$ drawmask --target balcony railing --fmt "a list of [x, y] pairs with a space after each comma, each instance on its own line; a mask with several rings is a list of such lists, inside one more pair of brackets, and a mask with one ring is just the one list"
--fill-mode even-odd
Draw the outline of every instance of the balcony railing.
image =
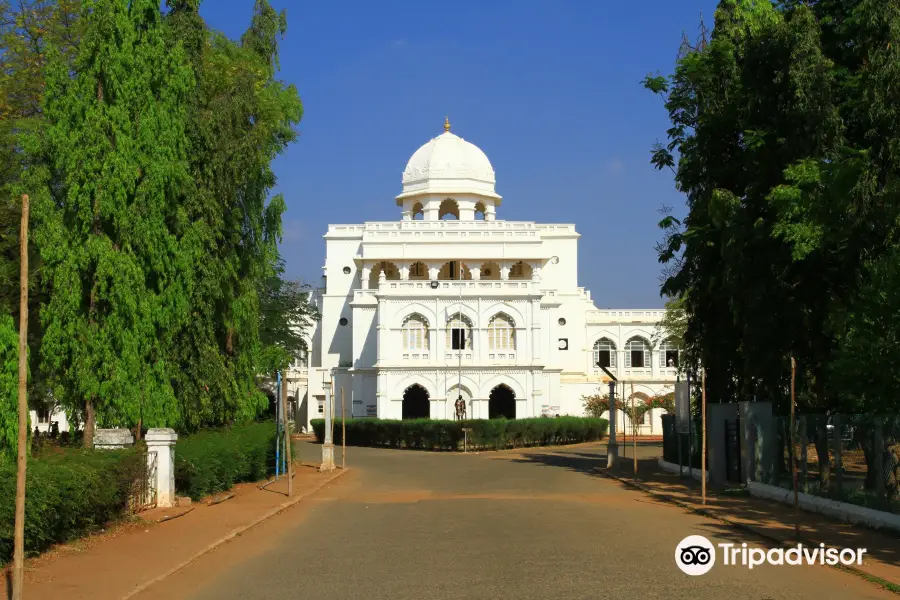
[[595, 310], [586, 312], [586, 319], [588, 323], [630, 323], [634, 322], [647, 323], [658, 323], [664, 316], [666, 311], [657, 309], [655, 310]]
[[363, 224], [339, 224], [329, 225], [328, 233], [336, 235], [359, 235], [372, 239], [399, 237], [411, 238], [424, 237], [539, 237], [542, 233], [557, 234], [575, 234], [575, 226], [570, 224], [538, 224], [526, 221], [459, 221], [455, 220], [439, 221], [411, 221], [368, 222]]

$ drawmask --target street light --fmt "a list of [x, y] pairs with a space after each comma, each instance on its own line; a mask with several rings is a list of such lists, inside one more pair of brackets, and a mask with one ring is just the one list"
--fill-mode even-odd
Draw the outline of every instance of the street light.
[[322, 462], [318, 471], [333, 471], [335, 467], [334, 460], [334, 450], [332, 430], [332, 423], [333, 417], [331, 404], [332, 382], [327, 376], [328, 372], [323, 370], [323, 382], [322, 384], [325, 396], [324, 414], [325, 420], [324, 442], [322, 448]]
[[597, 366], [602, 369], [609, 378], [609, 432], [607, 454], [607, 468], [611, 468], [615, 465], [618, 454], [618, 450], [616, 442], [616, 423], [615, 392], [617, 379], [607, 368], [601, 365], [598, 360]]

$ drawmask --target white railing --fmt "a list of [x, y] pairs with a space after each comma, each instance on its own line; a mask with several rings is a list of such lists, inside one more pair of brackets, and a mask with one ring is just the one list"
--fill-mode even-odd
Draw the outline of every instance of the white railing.
[[[487, 292], [502, 293], [530, 293], [538, 290], [538, 283], [530, 280], [482, 281], [448, 281], [438, 280], [438, 287], [434, 292], [449, 291], [458, 294], [461, 290], [463, 295], [480, 294]], [[408, 281], [387, 280], [379, 284], [378, 294], [395, 293], [400, 294], [410, 292], [432, 290], [431, 282], [422, 280]], [[370, 290], [361, 290], [365, 293]]]
[[628, 323], [632, 322], [651, 323], [659, 322], [666, 315], [664, 310], [657, 309], [655, 310], [598, 310], [588, 311], [586, 315], [586, 319], [588, 323]]
[[363, 224], [331, 224], [328, 229], [328, 234], [349, 234], [354, 235], [363, 234], [368, 237], [389, 237], [404, 233], [441, 234], [476, 234], [505, 236], [518, 234], [533, 237], [541, 233], [575, 234], [575, 226], [571, 224], [538, 224], [527, 221], [487, 221], [479, 220], [467, 221], [449, 220], [443, 221], [403, 220], [383, 222], [367, 222]]

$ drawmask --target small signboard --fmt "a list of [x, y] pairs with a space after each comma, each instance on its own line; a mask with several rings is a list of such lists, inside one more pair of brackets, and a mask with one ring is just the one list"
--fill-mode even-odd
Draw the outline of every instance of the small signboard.
[[377, 406], [375, 405], [367, 405], [366, 408], [366, 416], [369, 417], [373, 417], [377, 416]]
[[689, 390], [687, 382], [677, 382], [675, 385], [675, 398], [676, 432], [682, 434], [688, 434], [690, 426], [690, 413]]

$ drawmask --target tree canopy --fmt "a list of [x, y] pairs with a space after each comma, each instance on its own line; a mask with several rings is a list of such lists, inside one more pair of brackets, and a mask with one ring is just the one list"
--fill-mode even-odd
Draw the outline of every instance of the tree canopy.
[[647, 76], [644, 86], [663, 96], [671, 123], [667, 144], [654, 147], [651, 160], [659, 169], [673, 169], [677, 188], [687, 196], [687, 215], [683, 221], [667, 215], [660, 224], [666, 232], [659, 256], [666, 269], [662, 294], [677, 299], [684, 311], [684, 343], [693, 366], [705, 365], [709, 397], [723, 401], [759, 398], [784, 402], [789, 388], [790, 356], [800, 364], [800, 401], [810, 409], [883, 409], [897, 406], [893, 391], [900, 382], [892, 365], [900, 358], [896, 335], [900, 322], [895, 297], [898, 272], [900, 121], [896, 99], [900, 84], [900, 6], [896, 0], [814, 1], [721, 0], [710, 37], [684, 49], [671, 76]]
[[[6, 157], [0, 177], [1, 227], [17, 222], [18, 196], [27, 192], [32, 198], [36, 273], [33, 294], [38, 321], [32, 346], [43, 380], [74, 422], [85, 422], [88, 445], [94, 426], [172, 426], [189, 429], [253, 418], [268, 406], [256, 383], [260, 377], [282, 368], [301, 352], [302, 331], [318, 316], [308, 301], [309, 290], [285, 279], [279, 250], [285, 201], [269, 195], [276, 182], [270, 162], [295, 140], [303, 108], [296, 88], [278, 81], [278, 39], [286, 30], [286, 14], [258, 0], [246, 32], [238, 42], [208, 28], [199, 13], [200, 0], [169, 0], [164, 7], [151, 0], [23, 0], [14, 5], [0, 0], [0, 66], [0, 150]], [[0, 310], [17, 318], [17, 231], [4, 232], [0, 246]]]

